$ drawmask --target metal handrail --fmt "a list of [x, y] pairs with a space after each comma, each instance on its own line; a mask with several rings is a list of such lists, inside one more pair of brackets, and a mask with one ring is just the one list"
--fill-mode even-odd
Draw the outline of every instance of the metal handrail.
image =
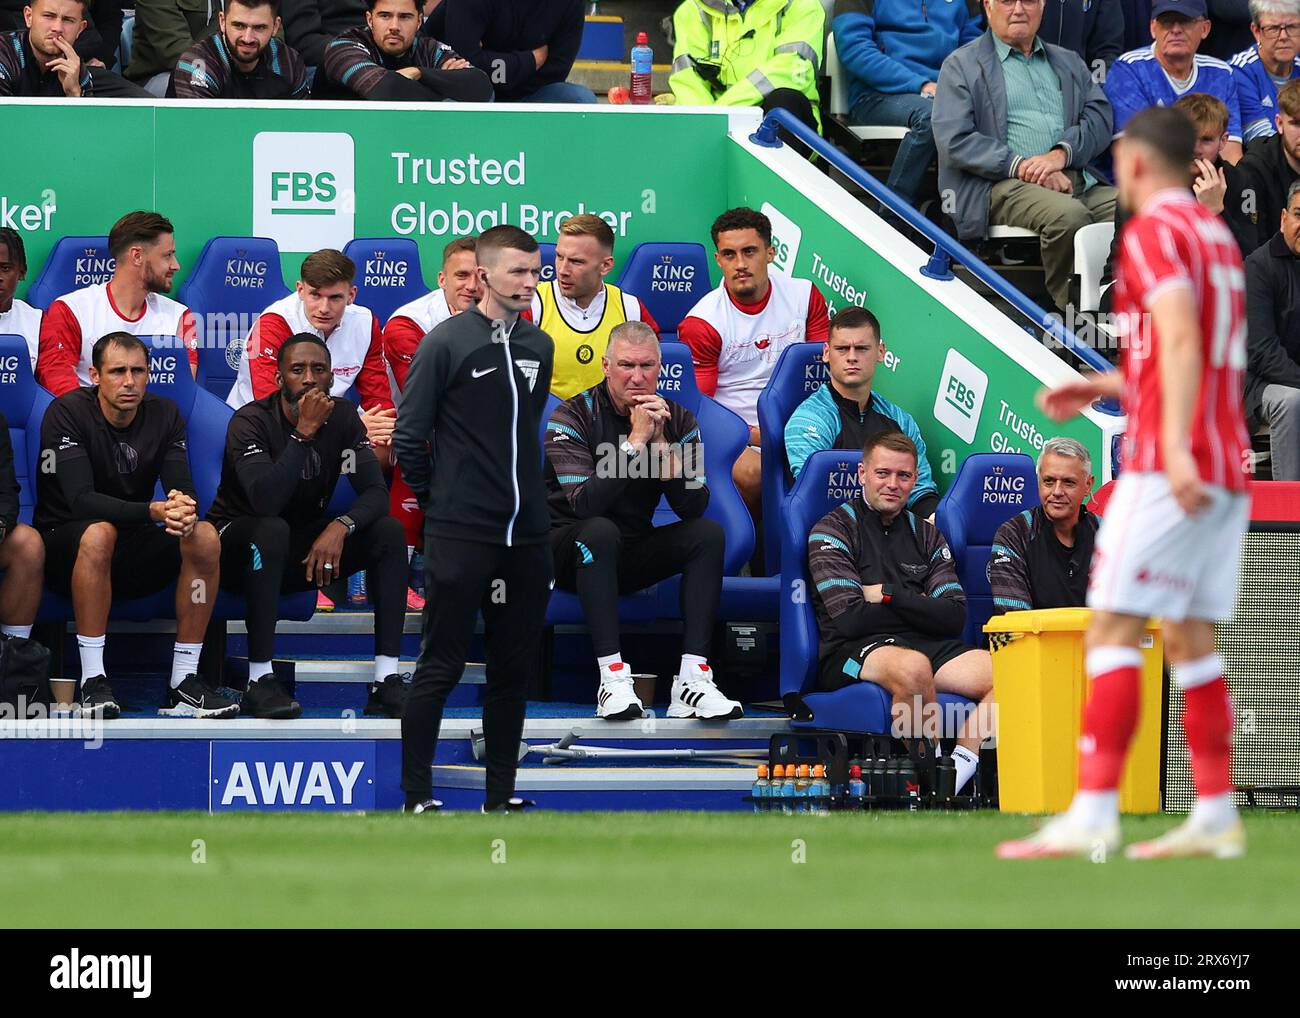
[[[892, 213], [936, 245], [928, 263], [919, 270], [923, 275], [936, 280], [952, 280], [951, 262], [955, 261], [965, 267], [982, 283], [1077, 356], [1090, 368], [1103, 372], [1113, 370], [1113, 366], [1079, 339], [1056, 317], [1051, 315], [987, 266], [978, 256], [919, 213], [888, 187], [863, 169], [840, 149], [819, 135], [787, 110], [777, 108], [767, 113], [758, 128], [748, 139], [753, 143], [766, 148], [780, 148], [783, 144], [777, 130], [778, 126], [807, 146], [889, 209]], [[1115, 416], [1124, 413], [1113, 401], [1099, 401], [1093, 405], [1099, 411]]]

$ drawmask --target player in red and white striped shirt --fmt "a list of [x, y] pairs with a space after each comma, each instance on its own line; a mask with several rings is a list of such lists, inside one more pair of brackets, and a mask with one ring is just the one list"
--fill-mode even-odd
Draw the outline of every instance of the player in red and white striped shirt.
[[1187, 187], [1196, 130], [1181, 109], [1153, 107], [1130, 120], [1114, 155], [1122, 202], [1137, 213], [1123, 229], [1115, 306], [1125, 337], [1123, 370], [1065, 384], [1042, 396], [1043, 410], [1062, 421], [1100, 396], [1122, 397], [1129, 415], [1123, 470], [1098, 535], [1088, 597], [1093, 616], [1087, 639], [1087, 670], [1092, 682], [1080, 743], [1079, 790], [1069, 811], [1027, 839], [999, 846], [1003, 859], [1086, 854], [1119, 846], [1118, 784], [1139, 712], [1140, 641], [1149, 616], [1161, 617], [1165, 649], [1186, 699], [1184, 720], [1198, 802], [1186, 822], [1154, 840], [1129, 846], [1127, 856], [1141, 859], [1196, 855], [1235, 857], [1244, 853], [1244, 834], [1233, 804], [1230, 763], [1233, 716], [1212, 624], [1233, 614], [1241, 562], [1241, 539], [1249, 521], [1248, 436], [1244, 423], [1242, 374], [1246, 361], [1243, 269], [1239, 250], [1227, 225], [1197, 202]]
[[775, 258], [770, 219], [762, 213], [742, 206], [722, 213], [711, 226], [716, 262], [723, 274], [722, 285], [704, 296], [679, 324], [678, 337], [690, 347], [699, 389], [739, 415], [750, 427], [750, 447], [743, 451], [733, 467], [733, 479], [756, 520], [761, 510], [761, 466], [757, 403], [783, 350], [791, 344], [805, 341], [826, 342], [829, 338], [829, 312], [826, 300], [813, 283], [769, 269]]
[[179, 336], [188, 350], [192, 373], [198, 370], [197, 330], [194, 317], [186, 306], [165, 296], [180, 265], [175, 256], [174, 230], [170, 221], [157, 212], [135, 211], [121, 217], [108, 233], [108, 249], [116, 264], [111, 280], [77, 290], [58, 298], [50, 305], [41, 322], [36, 380], [56, 396], [90, 384], [91, 353], [95, 343], [105, 335], [119, 331], [138, 336], [167, 335]]

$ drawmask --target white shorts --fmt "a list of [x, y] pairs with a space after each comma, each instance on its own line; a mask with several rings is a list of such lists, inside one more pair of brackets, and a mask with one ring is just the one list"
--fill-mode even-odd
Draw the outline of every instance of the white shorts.
[[1208, 485], [1212, 503], [1194, 517], [1188, 517], [1179, 507], [1162, 472], [1134, 472], [1122, 474], [1108, 502], [1096, 542], [1087, 598], [1088, 606], [1097, 610], [1178, 621], [1189, 619], [1217, 621], [1231, 619], [1235, 608], [1242, 555], [1242, 537], [1249, 525], [1250, 495]]

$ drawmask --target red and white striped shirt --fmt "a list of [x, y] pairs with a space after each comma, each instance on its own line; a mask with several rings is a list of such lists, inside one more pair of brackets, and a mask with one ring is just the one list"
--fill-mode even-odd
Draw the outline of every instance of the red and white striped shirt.
[[1149, 311], [1161, 294], [1178, 287], [1190, 288], [1199, 309], [1202, 346], [1201, 382], [1192, 422], [1190, 444], [1202, 481], [1233, 491], [1245, 491], [1249, 477], [1246, 464], [1250, 443], [1243, 410], [1243, 375], [1246, 364], [1245, 285], [1243, 263], [1234, 237], [1222, 220], [1199, 204], [1189, 191], [1171, 189], [1154, 194], [1124, 227], [1116, 277], [1115, 311], [1125, 335], [1123, 364], [1128, 425], [1124, 445], [1124, 467], [1136, 471], [1162, 471], [1161, 432], [1162, 404], [1160, 382], [1159, 337], [1154, 336]]

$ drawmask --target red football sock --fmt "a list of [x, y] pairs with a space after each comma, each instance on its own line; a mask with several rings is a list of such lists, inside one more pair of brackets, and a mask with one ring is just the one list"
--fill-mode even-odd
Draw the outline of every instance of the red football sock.
[[1222, 663], [1217, 654], [1178, 666], [1177, 675], [1180, 685], [1184, 685], [1185, 708], [1183, 722], [1188, 744], [1194, 783], [1199, 797], [1203, 798], [1223, 794], [1233, 790], [1230, 775], [1232, 736], [1234, 717], [1232, 705], [1222, 674]]
[[1079, 791], [1110, 791], [1118, 787], [1129, 743], [1137, 723], [1139, 708], [1139, 670], [1142, 658], [1138, 649], [1125, 647], [1102, 647], [1089, 652], [1087, 659], [1088, 672], [1093, 681], [1091, 695], [1085, 708], [1080, 750]]

